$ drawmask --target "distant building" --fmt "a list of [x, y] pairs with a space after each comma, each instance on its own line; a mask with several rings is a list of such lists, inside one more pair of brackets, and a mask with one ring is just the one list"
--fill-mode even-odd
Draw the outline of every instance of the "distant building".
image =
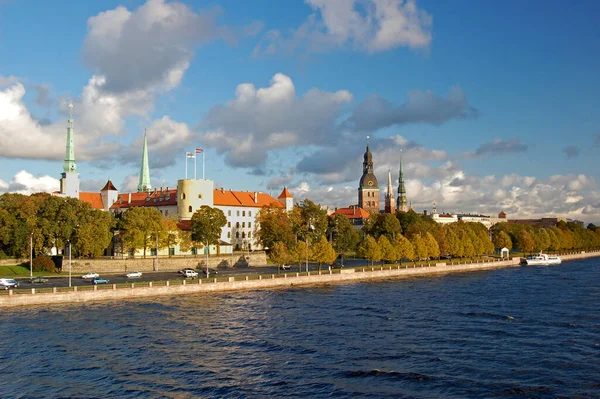
[[407, 200], [406, 194], [406, 190], [404, 182], [403, 170], [402, 165], [402, 159], [400, 159], [399, 173], [399, 177], [398, 182], [399, 184], [398, 189], [397, 204], [396, 209], [403, 212], [407, 212], [412, 209], [412, 204], [409, 209], [409, 206]]
[[359, 181], [358, 196], [358, 206], [370, 213], [376, 214], [379, 213], [380, 205], [380, 193], [378, 185], [378, 181], [374, 173], [372, 155], [369, 148], [369, 143], [367, 142], [366, 150], [364, 154], [363, 169], [363, 173]]
[[547, 218], [531, 219], [512, 219], [508, 220], [510, 223], [523, 224], [544, 228], [556, 226], [560, 221], [567, 223], [574, 223], [584, 227], [584, 222], [582, 221], [570, 219], [563, 217], [545, 217]]
[[360, 207], [356, 206], [352, 206], [345, 208], [339, 208], [334, 211], [331, 215], [333, 217], [338, 214], [345, 215], [356, 229], [361, 229], [364, 224], [365, 220], [370, 216], [369, 212]]
[[388, 181], [387, 190], [385, 198], [385, 208], [384, 213], [394, 214], [396, 210], [396, 201], [393, 194], [392, 183], [391, 172], [388, 168]]

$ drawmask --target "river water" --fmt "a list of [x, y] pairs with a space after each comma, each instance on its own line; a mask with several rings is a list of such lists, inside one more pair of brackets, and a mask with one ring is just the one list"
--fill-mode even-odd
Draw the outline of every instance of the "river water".
[[600, 398], [600, 257], [549, 267], [521, 267], [439, 276], [305, 287], [287, 289], [208, 294], [116, 302], [3, 310], [0, 314], [0, 398], [340, 398], [351, 397], [384, 398]]

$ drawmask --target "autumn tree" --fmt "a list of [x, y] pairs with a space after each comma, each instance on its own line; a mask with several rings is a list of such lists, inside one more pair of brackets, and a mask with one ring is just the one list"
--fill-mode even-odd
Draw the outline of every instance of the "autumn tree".
[[121, 235], [124, 244], [127, 248], [134, 249], [143, 249], [143, 257], [146, 258], [146, 249], [155, 242], [156, 234], [159, 234], [163, 227], [162, 222], [162, 213], [155, 208], [151, 207], [133, 207], [123, 214]]
[[321, 266], [323, 263], [328, 264], [334, 262], [337, 257], [337, 254], [332, 246], [327, 240], [325, 236], [321, 236], [320, 240], [313, 245], [312, 250], [312, 260], [316, 261], [318, 264], [319, 271], [321, 271]]
[[439, 258], [440, 254], [440, 250], [437, 242], [434, 237], [431, 233], [427, 232], [428, 233], [425, 233], [424, 239], [427, 249], [427, 257], [434, 258]]
[[365, 258], [373, 264], [373, 262], [381, 260], [381, 251], [377, 242], [372, 236], [366, 235], [363, 239], [359, 245], [357, 252], [358, 256]]
[[338, 213], [330, 220], [330, 230], [332, 233], [332, 238], [333, 246], [336, 252], [343, 256], [346, 252], [350, 252], [355, 250], [360, 238], [358, 233], [352, 225], [347, 217]]
[[219, 253], [219, 241], [221, 236], [222, 228], [226, 225], [227, 220], [224, 214], [220, 209], [211, 207], [203, 204], [192, 216], [191, 221], [191, 237], [193, 241], [205, 243], [208, 247], [209, 252], [210, 245], [216, 245], [217, 249], [217, 253]]
[[397, 258], [401, 260], [406, 259], [412, 260], [415, 256], [414, 249], [412, 243], [405, 237], [400, 234], [398, 234], [394, 240], [393, 244], [397, 252]]
[[512, 240], [511, 240], [509, 235], [504, 231], [499, 231], [499, 232], [493, 235], [493, 244], [495, 248], [499, 250], [503, 248], [507, 248], [510, 251], [512, 248]]
[[290, 262], [291, 258], [291, 254], [286, 245], [282, 242], [276, 242], [270, 250], [269, 252], [269, 256], [272, 262], [277, 265], [277, 272], [279, 273], [281, 266]]
[[420, 234], [416, 234], [412, 236], [411, 242], [413, 246], [416, 257], [420, 260], [427, 259], [429, 250], [428, 252], [427, 244], [423, 237], [422, 238]]
[[516, 236], [516, 244], [519, 249], [524, 252], [532, 252], [535, 247], [535, 242], [529, 233], [525, 229], [521, 229]]
[[295, 237], [286, 211], [275, 204], [271, 204], [262, 208], [256, 216], [255, 231], [255, 236], [258, 242], [265, 248], [272, 248], [276, 242], [283, 242], [289, 248], [295, 244]]
[[398, 258], [398, 252], [397, 248], [393, 246], [385, 235], [381, 235], [377, 240], [377, 243], [380, 249], [382, 259], [390, 263], [394, 263]]

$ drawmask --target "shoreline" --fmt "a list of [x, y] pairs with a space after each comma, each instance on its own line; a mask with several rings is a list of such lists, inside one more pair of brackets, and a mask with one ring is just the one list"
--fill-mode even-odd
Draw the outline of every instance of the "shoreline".
[[[117, 300], [133, 298], [149, 298], [162, 296], [187, 295], [210, 292], [221, 292], [262, 289], [284, 288], [341, 282], [349, 282], [390, 278], [401, 278], [475, 271], [520, 266], [520, 258], [514, 258], [509, 260], [486, 261], [477, 263], [467, 263], [449, 264], [442, 262], [418, 267], [405, 264], [399, 264], [357, 268], [305, 273], [288, 273], [265, 275], [259, 275], [257, 279], [251, 279], [247, 276], [228, 277], [226, 281], [218, 281], [216, 277], [210, 282], [199, 280], [191, 282], [183, 280], [181, 284], [171, 285], [167, 281], [165, 285], [155, 286], [150, 282], [148, 285], [136, 287], [134, 282], [130, 286], [117, 288], [115, 284], [105, 288], [98, 289], [98, 285], [91, 290], [77, 290], [76, 286], [72, 291], [67, 291], [43, 293], [36, 293], [34, 287], [30, 291], [16, 293], [9, 289], [8, 295], [0, 295], [0, 308], [10, 308], [39, 305], [52, 305], [70, 303], [80, 303]], [[582, 259], [600, 256], [600, 251], [583, 252], [560, 255], [563, 261]], [[561, 267], [557, 265], [551, 267]]]

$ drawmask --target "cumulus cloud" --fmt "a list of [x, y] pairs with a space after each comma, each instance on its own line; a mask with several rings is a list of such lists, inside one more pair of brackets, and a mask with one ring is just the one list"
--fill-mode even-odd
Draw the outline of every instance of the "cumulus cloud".
[[579, 156], [581, 151], [579, 147], [572, 145], [570, 145], [563, 148], [563, 152], [564, 152], [567, 158], [575, 158]]
[[261, 41], [254, 49], [253, 55], [272, 54], [282, 51], [288, 54], [298, 52], [308, 53], [328, 51], [335, 48], [340, 48], [371, 53], [379, 52], [401, 47], [409, 47], [414, 49], [427, 48], [432, 40], [431, 30], [432, 18], [427, 12], [417, 7], [416, 0], [349, 0], [345, 1], [305, 0], [314, 12], [296, 29], [292, 29], [289, 35], [283, 34], [278, 30], [271, 30], [265, 33]]
[[521, 143], [519, 139], [516, 138], [508, 140], [496, 139], [491, 142], [483, 143], [476, 149], [474, 153], [468, 155], [472, 157], [477, 157], [496, 156], [503, 155], [509, 153], [526, 152], [528, 149], [528, 145]]
[[451, 88], [447, 97], [440, 97], [430, 91], [413, 90], [408, 92], [406, 102], [396, 107], [388, 101], [376, 95], [368, 97], [355, 108], [349, 118], [342, 124], [342, 128], [361, 132], [372, 131], [391, 126], [413, 123], [425, 123], [435, 125], [440, 125], [452, 119], [470, 119], [477, 118], [479, 111], [469, 104], [466, 93], [459, 87]]
[[18, 193], [26, 195], [41, 192], [46, 192], [50, 193], [59, 190], [60, 184], [59, 180], [47, 175], [43, 176], [35, 176], [25, 170], [21, 170], [15, 175], [9, 183], [0, 180], [0, 192], [5, 192]]
[[325, 92], [315, 88], [301, 96], [297, 96], [294, 84], [288, 76], [277, 73], [272, 79], [269, 87], [257, 89], [252, 83], [239, 84], [236, 91], [236, 98], [223, 105], [212, 107], [201, 126], [207, 131], [203, 136], [204, 142], [226, 155], [225, 160], [229, 165], [241, 167], [257, 167], [265, 161], [268, 150], [305, 145], [318, 145], [333, 140], [330, 134], [340, 113], [342, 106], [352, 100], [352, 94], [345, 90], [334, 92]]
[[192, 58], [194, 47], [209, 40], [229, 35], [227, 29], [216, 24], [218, 10], [202, 13], [195, 13], [183, 3], [175, 2], [167, 3], [163, 0], [150, 0], [132, 12], [122, 6], [98, 14], [88, 19], [88, 34], [84, 42], [84, 60], [99, 74], [106, 78], [105, 90], [115, 92], [132, 91], [144, 89], [150, 86], [162, 86], [167, 90], [178, 85]]

